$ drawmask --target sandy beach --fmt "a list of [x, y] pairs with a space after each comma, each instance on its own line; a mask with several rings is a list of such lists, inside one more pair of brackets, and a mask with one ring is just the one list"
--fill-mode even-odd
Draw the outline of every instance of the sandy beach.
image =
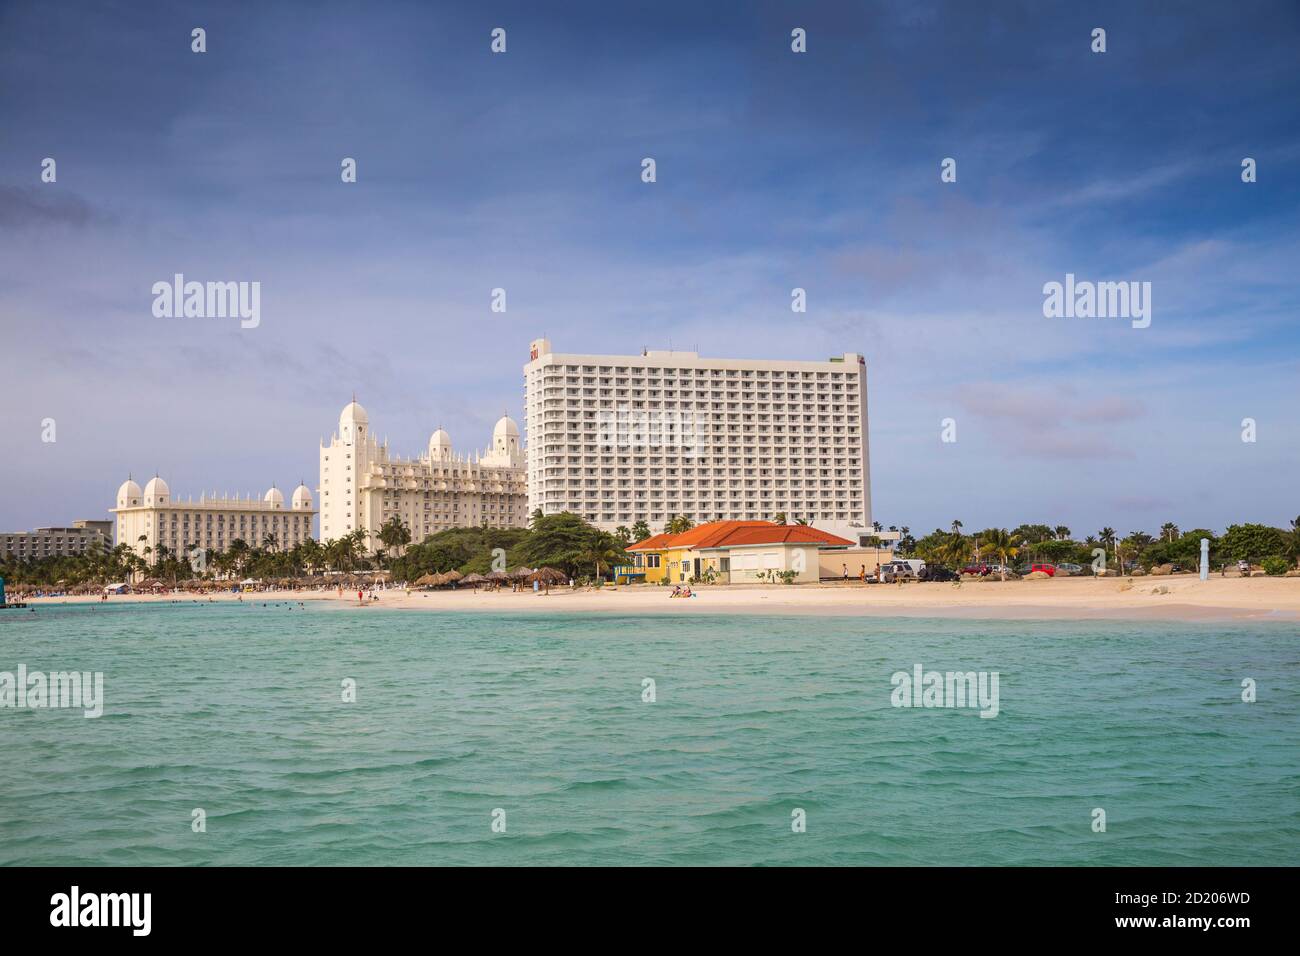
[[[314, 601], [344, 611], [362, 612], [372, 607], [417, 611], [517, 613], [714, 614], [845, 615], [917, 616], [1020, 619], [1267, 619], [1300, 620], [1300, 578], [1213, 578], [1202, 583], [1195, 575], [1103, 579], [1079, 577], [1037, 580], [879, 585], [830, 583], [796, 586], [734, 585], [697, 588], [695, 598], [671, 599], [668, 588], [642, 585], [588, 590], [551, 589], [550, 594], [462, 589], [406, 592], [395, 589], [379, 592], [380, 601], [358, 605], [355, 592], [340, 599], [335, 591], [279, 591], [241, 595], [245, 603]], [[110, 604], [132, 603], [207, 602], [209, 595], [163, 594], [110, 597]], [[29, 599], [29, 606], [86, 601], [85, 596]], [[238, 601], [241, 596], [225, 593], [210, 596], [217, 602]]]

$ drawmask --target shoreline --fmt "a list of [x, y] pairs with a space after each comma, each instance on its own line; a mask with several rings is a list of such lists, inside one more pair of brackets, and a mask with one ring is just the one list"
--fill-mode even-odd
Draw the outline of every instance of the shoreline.
[[[1241, 620], [1300, 621], [1300, 578], [1213, 578], [1202, 583], [1196, 575], [1102, 579], [1088, 578], [950, 583], [909, 583], [895, 585], [825, 582], [819, 585], [714, 585], [695, 588], [696, 597], [674, 600], [666, 587], [640, 585], [570, 591], [566, 586], [544, 593], [462, 589], [406, 592], [396, 588], [378, 592], [380, 600], [359, 605], [354, 596], [339, 598], [336, 591], [285, 591], [244, 593], [242, 604], [320, 602], [334, 610], [392, 609], [416, 612], [556, 614], [591, 613], [661, 616], [725, 615], [910, 617], [1027, 620], [1167, 620], [1190, 621]], [[241, 594], [171, 594], [114, 596], [105, 604], [240, 603]], [[101, 605], [95, 597], [77, 596], [26, 599], [29, 609], [69, 603]]]

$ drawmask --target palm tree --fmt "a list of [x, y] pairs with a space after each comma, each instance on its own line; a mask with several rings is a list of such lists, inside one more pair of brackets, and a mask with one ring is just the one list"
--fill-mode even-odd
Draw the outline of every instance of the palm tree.
[[772, 522], [777, 525], [783, 526], [787, 524], [787, 513], [783, 511], [777, 513], [772, 517]]
[[809, 526], [810, 524], [809, 520], [805, 518], [800, 518], [796, 520], [795, 524], [799, 526]]
[[980, 536], [985, 546], [993, 553], [999, 557], [1001, 569], [1001, 580], [1006, 581], [1006, 566], [1019, 552], [1020, 538], [1004, 529], [991, 528], [984, 531]]
[[274, 554], [278, 549], [278, 540], [275, 534], [271, 532], [264, 533], [262, 545], [263, 549]]
[[684, 514], [680, 514], [673, 517], [668, 523], [665, 528], [665, 533], [670, 534], [678, 534], [690, 530], [694, 525], [692, 519], [688, 516]]
[[1160, 528], [1160, 534], [1161, 538], [1171, 543], [1177, 538], [1180, 533], [1178, 526], [1172, 522], [1167, 522]]
[[959, 520], [954, 520], [951, 524], [951, 531], [955, 534], [959, 533], [961, 528], [963, 527], [963, 523]]
[[393, 515], [379, 529], [378, 536], [381, 542], [388, 548], [397, 552], [400, 557], [401, 550], [411, 542], [411, 534], [409, 528], [398, 516]]
[[[1115, 551], [1118, 564], [1118, 547], [1116, 539], [1116, 534], [1113, 528], [1105, 527], [1096, 534], [1103, 546], [1109, 546]], [[1122, 564], [1118, 569], [1118, 573], [1123, 573]]]
[[651, 537], [652, 534], [648, 525], [644, 520], [639, 520], [633, 524], [631, 531], [631, 538], [633, 543], [643, 541]]
[[1068, 540], [1071, 536], [1071, 529], [1067, 526], [1059, 525], [1054, 528], [1054, 534], [1058, 540]]
[[358, 528], [345, 537], [352, 539], [352, 547], [348, 555], [350, 564], [364, 558], [369, 549], [369, 543], [370, 533], [367, 529]]
[[602, 579], [602, 568], [608, 568], [625, 558], [625, 554], [615, 537], [607, 532], [600, 531], [593, 534], [585, 551], [585, 559], [593, 563], [596, 579]]

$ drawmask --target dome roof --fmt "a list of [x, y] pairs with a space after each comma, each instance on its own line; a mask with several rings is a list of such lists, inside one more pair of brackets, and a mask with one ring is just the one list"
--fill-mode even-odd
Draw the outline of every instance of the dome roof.
[[513, 437], [518, 438], [520, 433], [517, 425], [512, 418], [507, 415], [498, 420], [494, 428], [493, 434], [494, 438], [503, 437]]
[[354, 400], [344, 407], [340, 415], [340, 423], [346, 422], [350, 422], [358, 424], [368, 424], [368, 416], [364, 408]]
[[133, 498], [139, 499], [142, 495], [141, 487], [130, 478], [118, 488], [117, 497], [120, 505], [128, 503]]
[[166, 482], [158, 476], [156, 474], [146, 485], [144, 489], [144, 497], [165, 497], [169, 496], [169, 488]]
[[312, 500], [310, 491], [304, 484], [300, 484], [293, 493], [292, 498], [292, 504], [294, 508], [303, 507], [310, 507]]
[[429, 441], [429, 445], [430, 449], [439, 448], [452, 448], [452, 443], [449, 435], [443, 428], [438, 428], [432, 435]]
[[277, 507], [282, 507], [284, 503], [284, 495], [274, 486], [266, 492], [264, 496], [264, 501], [272, 504]]

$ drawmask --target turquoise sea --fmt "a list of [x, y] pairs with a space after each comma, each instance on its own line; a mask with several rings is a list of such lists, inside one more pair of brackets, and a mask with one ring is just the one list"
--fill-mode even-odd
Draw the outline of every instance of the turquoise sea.
[[[1293, 623], [1010, 622], [881, 618], [510, 616], [253, 604], [77, 605], [0, 613], [0, 671], [103, 671], [104, 716], [87, 720], [78, 709], [0, 709], [0, 864], [183, 865], [567, 864], [1244, 865], [1300, 863], [1300, 629]], [[991, 720], [970, 709], [905, 709], [891, 706], [891, 675], [920, 664], [927, 669], [999, 672], [999, 710]], [[1243, 678], [1257, 681], [1257, 702], [1241, 701]], [[1106, 812], [1106, 833], [1092, 832], [1094, 807]], [[206, 833], [192, 832], [193, 809], [206, 812]], [[356, 680], [356, 702], [342, 701], [344, 679]], [[806, 833], [791, 830], [794, 810], [806, 813]], [[642, 701], [644, 678], [654, 679], [655, 702]], [[491, 826], [497, 809], [505, 810], [505, 833]]]

